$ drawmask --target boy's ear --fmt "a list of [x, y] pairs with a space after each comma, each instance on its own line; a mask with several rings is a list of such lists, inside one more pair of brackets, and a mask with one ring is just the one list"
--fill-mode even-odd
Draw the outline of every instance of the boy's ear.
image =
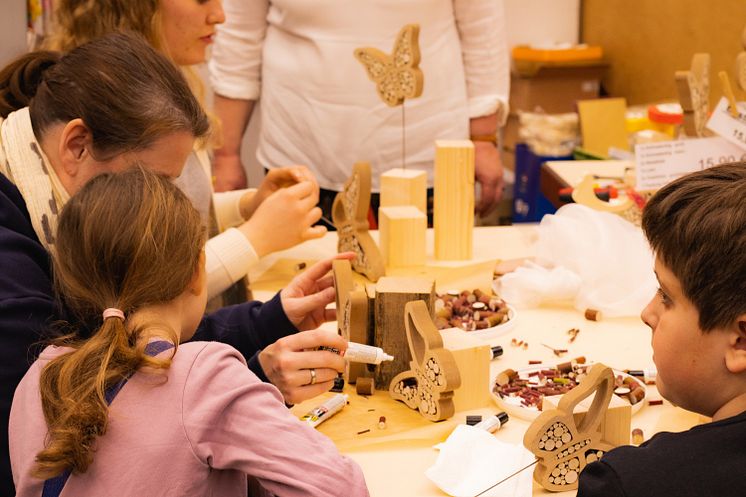
[[746, 371], [746, 314], [738, 316], [728, 331], [730, 335], [728, 349], [726, 353], [726, 366], [731, 373], [741, 373]]

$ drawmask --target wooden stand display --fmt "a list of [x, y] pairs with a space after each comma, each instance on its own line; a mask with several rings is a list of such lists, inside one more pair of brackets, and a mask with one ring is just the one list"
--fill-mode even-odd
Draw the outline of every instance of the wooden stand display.
[[410, 408], [419, 410], [420, 414], [431, 421], [438, 421], [451, 417], [454, 413], [453, 391], [461, 386], [461, 379], [452, 353], [444, 348], [441, 336], [434, 324], [428, 308], [424, 301], [412, 301], [405, 305], [405, 325], [407, 338], [412, 357], [409, 370], [402, 372], [393, 379], [389, 388], [392, 398], [402, 401]]
[[709, 75], [710, 71], [710, 55], [706, 53], [698, 53], [693, 56], [690, 71], [676, 71], [675, 76], [676, 86], [681, 106], [683, 110], [683, 123], [686, 134], [690, 136], [700, 137], [708, 135], [705, 128], [708, 117], [710, 85]]
[[426, 204], [427, 196], [427, 175], [425, 171], [419, 170], [409, 170], [398, 168], [394, 168], [380, 175], [380, 207], [413, 206], [420, 210], [423, 214], [427, 214], [427, 208]]
[[353, 251], [358, 255], [352, 264], [354, 270], [364, 275], [374, 282], [383, 275], [385, 271], [382, 257], [377, 246], [370, 236], [367, 215], [369, 210], [371, 191], [371, 173], [370, 164], [366, 162], [358, 162], [354, 166], [352, 175], [345, 184], [343, 191], [336, 195], [332, 208], [332, 215], [334, 224], [338, 231], [338, 252]]
[[[604, 439], [599, 428], [608, 408], [614, 388], [614, 375], [611, 369], [600, 363], [593, 366], [585, 379], [577, 386], [560, 399], [557, 409], [545, 410], [529, 427], [524, 436], [523, 443], [539, 460], [534, 472], [534, 479], [546, 489], [552, 491], [566, 491], [578, 488], [578, 477], [587, 464], [600, 458], [614, 446]], [[595, 393], [592, 404], [580, 423], [577, 425], [573, 413], [577, 404]]]
[[[368, 345], [368, 330], [369, 322], [368, 297], [365, 290], [356, 289], [352, 279], [352, 270], [349, 260], [334, 260], [332, 264], [332, 270], [336, 294], [338, 333], [349, 341]], [[359, 377], [366, 376], [367, 371], [365, 364], [353, 362], [347, 362], [345, 373], [345, 379], [347, 383], [354, 384]]]
[[474, 214], [474, 182], [475, 164], [473, 143], [467, 140], [451, 141], [436, 141], [434, 207], [435, 257], [440, 260], [466, 260], [472, 258], [472, 253]]
[[373, 345], [382, 348], [387, 353], [394, 357], [393, 361], [382, 362], [377, 368], [375, 376], [376, 384], [382, 390], [388, 389], [391, 381], [394, 376], [409, 368], [410, 354], [405, 329], [405, 305], [409, 302], [423, 299], [432, 319], [435, 295], [433, 279], [410, 277], [382, 277], [376, 284]]
[[427, 221], [424, 213], [414, 206], [401, 206], [397, 207], [380, 207], [379, 212], [379, 239], [380, 247], [386, 266], [391, 267], [422, 266], [426, 263], [426, 237]]
[[457, 412], [485, 407], [492, 403], [490, 392], [490, 363], [492, 355], [490, 345], [484, 341], [470, 335], [466, 332], [459, 329], [440, 330], [443, 341], [443, 347], [452, 353], [461, 379], [460, 387], [455, 389], [453, 397], [454, 407]]

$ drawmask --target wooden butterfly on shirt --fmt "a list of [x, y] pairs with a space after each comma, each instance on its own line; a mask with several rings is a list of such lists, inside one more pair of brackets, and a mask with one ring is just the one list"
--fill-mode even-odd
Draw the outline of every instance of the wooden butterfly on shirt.
[[393, 378], [389, 387], [389, 393], [394, 400], [400, 400], [413, 409], [418, 409], [422, 416], [432, 421], [438, 421], [451, 417], [454, 413], [453, 393], [461, 384], [461, 378], [454, 358], [451, 352], [443, 347], [443, 340], [432, 319], [424, 300], [409, 301], [405, 306], [405, 327], [410, 350], [413, 359], [410, 363], [411, 369], [403, 372]]
[[357, 272], [366, 276], [374, 282], [386, 273], [382, 256], [378, 247], [369, 234], [367, 215], [369, 208], [371, 193], [371, 171], [370, 164], [366, 162], [359, 162], [354, 165], [352, 174], [345, 184], [343, 191], [337, 194], [332, 206], [332, 214], [333, 222], [338, 233], [338, 252], [352, 251], [356, 253], [356, 257], [352, 262], [352, 268]]
[[[534, 471], [534, 479], [546, 489], [552, 491], [566, 491], [578, 488], [578, 477], [586, 465], [599, 459], [614, 446], [602, 439], [600, 425], [608, 409], [614, 387], [614, 375], [611, 369], [600, 363], [596, 363], [581, 383], [561, 398], [556, 409], [544, 411], [529, 427], [525, 434], [523, 442], [525, 447], [537, 456], [538, 463]], [[579, 424], [575, 422], [573, 411], [580, 402], [595, 393], [591, 406]]]
[[393, 107], [402, 104], [406, 98], [415, 98], [421, 95], [423, 88], [424, 76], [418, 66], [420, 61], [420, 51], [418, 42], [419, 30], [419, 24], [408, 24], [403, 27], [398, 34], [394, 46], [393, 53], [390, 55], [371, 47], [359, 48], [354, 51], [354, 55], [363, 65], [367, 72], [369, 79], [376, 83], [377, 92], [382, 100], [388, 105]]

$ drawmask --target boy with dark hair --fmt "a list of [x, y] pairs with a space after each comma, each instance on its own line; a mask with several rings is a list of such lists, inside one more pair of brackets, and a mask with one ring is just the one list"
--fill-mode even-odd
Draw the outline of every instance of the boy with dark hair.
[[712, 496], [721, 497], [746, 495], [746, 480], [742, 474], [746, 465], [746, 162], [718, 166], [687, 175], [665, 186], [651, 200], [644, 210], [642, 227], [655, 253], [655, 270], [660, 286], [658, 293], [643, 311], [641, 317], [652, 330], [652, 344], [657, 372], [657, 386], [661, 395], [682, 408], [712, 417], [712, 422], [681, 433], [660, 433], [638, 447], [624, 446], [608, 452], [601, 461], [588, 465], [580, 476], [578, 497], [601, 496]]

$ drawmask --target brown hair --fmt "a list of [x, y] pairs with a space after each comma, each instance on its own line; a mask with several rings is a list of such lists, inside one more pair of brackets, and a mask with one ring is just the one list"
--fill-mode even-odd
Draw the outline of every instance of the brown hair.
[[62, 56], [53, 52], [43, 51], [25, 55], [0, 72], [0, 115], [5, 117], [13, 111], [28, 105], [35, 136], [40, 140], [51, 125], [81, 118], [92, 134], [95, 159], [103, 161], [123, 153], [147, 148], [160, 138], [175, 132], [187, 132], [196, 138], [204, 138], [209, 130], [209, 123], [205, 114], [181, 73], [169, 60], [155, 51], [139, 35], [119, 33], [108, 35], [85, 44]]
[[717, 166], [690, 174], [673, 181], [655, 194], [644, 209], [642, 227], [653, 249], [659, 258], [680, 281], [684, 294], [699, 310], [699, 328], [705, 331], [730, 325], [739, 316], [746, 313], [746, 161]]
[[[74, 333], [58, 339], [53, 343], [75, 349], [56, 358], [45, 366], [40, 377], [40, 391], [48, 432], [46, 448], [37, 454], [34, 475], [40, 478], [50, 478], [68, 470], [84, 473], [92, 462], [96, 438], [106, 433], [108, 408], [104, 392], [144, 367], [154, 370], [168, 369], [171, 360], [155, 359], [144, 354], [145, 342], [152, 336], [165, 336], [176, 344], [178, 340], [177, 332], [160, 323], [133, 324], [127, 317], [146, 306], [169, 302], [185, 291], [197, 270], [205, 239], [205, 232], [197, 212], [182, 192], [167, 180], [140, 167], [125, 172], [101, 174], [90, 181], [65, 205], [60, 215], [53, 266], [56, 290], [75, 316], [86, 322], [97, 320], [100, 326], [87, 340]], [[125, 312], [125, 321], [111, 317], [101, 322], [102, 311], [111, 306]]]
[[45, 43], [46, 48], [61, 51], [69, 51], [83, 44], [113, 32], [130, 31], [141, 34], [151, 46], [163, 52], [163, 44], [161, 32], [161, 22], [159, 10], [160, 0], [112, 0], [102, 1], [80, 0], [58, 0], [55, 5], [53, 30]]

